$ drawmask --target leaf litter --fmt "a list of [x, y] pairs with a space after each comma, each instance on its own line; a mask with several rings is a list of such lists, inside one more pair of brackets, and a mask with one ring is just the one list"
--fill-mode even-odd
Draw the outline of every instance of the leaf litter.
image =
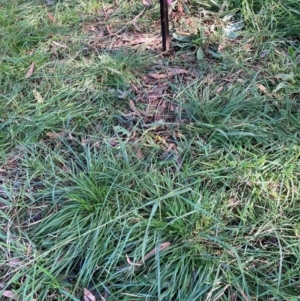
[[[176, 65], [164, 66], [164, 60], [160, 60], [144, 75], [142, 75], [139, 83], [133, 83], [127, 91], [118, 92], [118, 97], [125, 100], [129, 97], [128, 104], [129, 112], [120, 112], [123, 117], [129, 121], [138, 122], [140, 119], [141, 125], [146, 125], [159, 122], [162, 126], [156, 126], [150, 130], [148, 128], [148, 134], [152, 133], [153, 137], [160, 136], [162, 140], [168, 140], [173, 131], [170, 127], [165, 125], [165, 123], [176, 122], [179, 109], [176, 103], [170, 100], [173, 96], [170, 86], [174, 80], [175, 85], [179, 76], [183, 82], [191, 82], [196, 80], [198, 74], [194, 71], [194, 66], [187, 68]], [[156, 22], [154, 25], [155, 30], [150, 34], [141, 33], [135, 26], [133, 30], [115, 34], [111, 33], [114, 31], [119, 31], [119, 29], [113, 30], [112, 26], [108, 26], [102, 19], [97, 18], [95, 23], [86, 25], [84, 29], [88, 34], [92, 34], [86, 46], [91, 50], [96, 49], [101, 51], [110, 52], [116, 49], [122, 49], [138, 47], [143, 47], [147, 50], [159, 54], [161, 50], [161, 35], [156, 33], [158, 28]], [[144, 158], [143, 148], [136, 147], [144, 138], [142, 128], [139, 135], [135, 132], [134, 139], [130, 136], [124, 136], [124, 139], [132, 142], [138, 158]], [[176, 149], [176, 143], [169, 146], [163, 146], [161, 158], [171, 158], [166, 153], [172, 153], [179, 168], [182, 164], [182, 159], [179, 153]], [[190, 54], [186, 54], [182, 61], [194, 63], [195, 59], [191, 59]], [[114, 147], [119, 147], [118, 139], [111, 138], [110, 144]], [[155, 138], [151, 140], [162, 146]], [[107, 10], [103, 14], [106, 16]], [[134, 97], [130, 97], [133, 93]]]

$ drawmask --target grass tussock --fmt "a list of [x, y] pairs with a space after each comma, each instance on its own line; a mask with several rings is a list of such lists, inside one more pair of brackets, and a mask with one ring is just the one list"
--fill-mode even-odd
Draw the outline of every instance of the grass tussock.
[[299, 6], [297, 1], [207, 1], [173, 2], [170, 14], [171, 50], [167, 57], [161, 54], [158, 3], [145, 7], [140, 2], [58, 1], [29, 1], [13, 0], [1, 5], [0, 16], [0, 146], [0, 293], [2, 300], [192, 300], [298, 300], [300, 292], [299, 258], [300, 217], [299, 74], [300, 51], [299, 42]]

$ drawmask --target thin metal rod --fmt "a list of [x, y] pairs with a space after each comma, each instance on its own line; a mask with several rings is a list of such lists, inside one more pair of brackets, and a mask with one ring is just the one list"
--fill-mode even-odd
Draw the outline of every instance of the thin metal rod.
[[160, 0], [160, 4], [161, 22], [162, 40], [163, 51], [168, 51], [169, 49], [169, 31], [168, 12], [168, 5], [167, 0]]

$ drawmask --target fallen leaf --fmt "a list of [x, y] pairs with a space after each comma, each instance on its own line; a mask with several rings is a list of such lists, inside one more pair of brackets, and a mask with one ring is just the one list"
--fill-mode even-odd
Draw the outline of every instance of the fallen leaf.
[[266, 87], [264, 85], [260, 84], [256, 86], [258, 87], [258, 88], [262, 93], [266, 94], [269, 94]]
[[163, 120], [166, 116], [165, 111], [166, 106], [167, 106], [165, 101], [162, 101], [159, 105], [158, 107], [157, 105], [155, 116], [155, 121], [159, 120]]
[[248, 51], [252, 49], [253, 45], [251, 44], [245, 44], [244, 46], [243, 44], [243, 49], [245, 50], [249, 50]]
[[152, 104], [155, 100], [156, 101], [162, 98], [163, 94], [159, 95], [155, 94], [147, 94], [145, 98], [148, 99]]
[[34, 88], [33, 93], [34, 97], [37, 101], [39, 103], [43, 103], [43, 98], [41, 94], [36, 90]]
[[261, 58], [264, 58], [269, 52], [269, 50], [263, 50], [260, 55]]
[[144, 157], [142, 152], [139, 148], [136, 153], [137, 158], [139, 159], [143, 159]]
[[244, 22], [242, 21], [228, 25], [226, 28], [223, 28], [223, 32], [224, 34], [227, 38], [236, 39], [238, 36], [238, 34], [234, 32], [236, 31], [240, 31], [244, 26]]
[[273, 93], [275, 93], [282, 89], [287, 87], [288, 85], [287, 86], [286, 82], [283, 82], [279, 83], [273, 91]]
[[226, 48], [226, 46], [225, 45], [221, 45], [221, 43], [218, 47], [218, 52], [220, 52]]
[[210, 75], [206, 76], [205, 78], [203, 78], [202, 82], [205, 83], [210, 84], [214, 83], [215, 79], [216, 78], [212, 75]]
[[129, 265], [140, 266], [142, 266], [142, 263], [133, 263], [130, 259], [126, 253], [126, 260]]
[[6, 297], [10, 299], [17, 300], [17, 298], [15, 294], [10, 290], [5, 290], [2, 292], [2, 296]]
[[169, 71], [168, 73], [169, 77], [171, 74], [171, 76], [179, 74], [188, 74], [189, 72], [187, 70], [178, 68], [177, 67], [175, 68], [169, 68], [168, 71]]
[[179, 154], [176, 160], [178, 168], [180, 169], [182, 166], [183, 161], [180, 155]]
[[151, 1], [149, 0], [144, 0], [142, 1], [144, 6], [150, 6], [151, 5]]
[[211, 49], [209, 49], [208, 52], [209, 53], [214, 57], [220, 59], [222, 57], [221, 53], [218, 52]]
[[130, 108], [139, 116], [141, 116], [141, 114], [137, 108], [136, 108], [133, 100], [130, 100], [129, 103]]
[[57, 23], [56, 19], [55, 18], [51, 13], [47, 13], [47, 15], [51, 22], [56, 23]]
[[118, 97], [119, 99], [123, 99], [127, 97], [132, 91], [132, 89], [128, 89], [127, 92], [125, 89], [125, 91], [118, 89], [117, 92], [118, 93]]
[[22, 263], [20, 259], [16, 258], [13, 258], [6, 264], [11, 267], [16, 267], [22, 265]]
[[129, 43], [131, 45], [135, 45], [147, 43], [153, 43], [156, 39], [156, 37], [152, 38], [146, 37], [142, 37], [142, 36], [134, 40]]
[[135, 114], [141, 117], [142, 115], [146, 116], [150, 116], [149, 115], [147, 112], [140, 110], [137, 109], [133, 100], [130, 100], [129, 103], [130, 108], [134, 111]]
[[204, 59], [204, 55], [203, 51], [201, 47], [198, 47], [196, 54], [197, 60], [200, 61]]
[[82, 146], [86, 146], [86, 145], [90, 144], [91, 140], [89, 139], [81, 138], [81, 144]]
[[84, 288], [84, 297], [83, 295], [84, 301], [96, 301], [96, 298], [95, 297], [88, 289]]
[[62, 132], [48, 132], [45, 134], [48, 138], [53, 139], [61, 138], [66, 136], [69, 133], [65, 131], [60, 131]]
[[29, 68], [25, 77], [25, 79], [29, 78], [33, 74], [34, 68], [34, 62], [32, 62]]
[[285, 81], [289, 81], [293, 82], [294, 80], [294, 75], [293, 73], [289, 74], [281, 74], [283, 73], [279, 74], [275, 76], [277, 79], [281, 79]]
[[119, 141], [115, 138], [111, 138], [113, 139], [109, 140], [109, 145], [113, 147], [115, 147], [119, 145]]
[[51, 44], [57, 46], [64, 48], [68, 48], [69, 47], [65, 45], [54, 41], [52, 41]]
[[93, 32], [97, 32], [97, 30], [95, 26], [91, 25], [89, 25], [88, 28], [88, 30]]
[[152, 73], [148, 75], [151, 77], [157, 79], [159, 79], [171, 77], [175, 75], [182, 74], [188, 74], [188, 71], [184, 69], [176, 68], [169, 68], [167, 71], [167, 73], [162, 73], [158, 74]]
[[223, 86], [219, 86], [216, 91], [218, 93], [222, 91], [224, 87]]
[[173, 38], [174, 38], [179, 41], [182, 42], [191, 42], [192, 39], [191, 39], [190, 35], [185, 33], [181, 34], [173, 33]]

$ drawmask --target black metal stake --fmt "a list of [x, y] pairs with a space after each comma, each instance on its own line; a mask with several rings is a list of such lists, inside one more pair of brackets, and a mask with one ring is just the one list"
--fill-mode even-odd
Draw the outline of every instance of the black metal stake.
[[161, 21], [162, 37], [162, 41], [163, 51], [168, 51], [169, 49], [169, 31], [168, 12], [168, 5], [167, 0], [160, 0], [160, 5]]

